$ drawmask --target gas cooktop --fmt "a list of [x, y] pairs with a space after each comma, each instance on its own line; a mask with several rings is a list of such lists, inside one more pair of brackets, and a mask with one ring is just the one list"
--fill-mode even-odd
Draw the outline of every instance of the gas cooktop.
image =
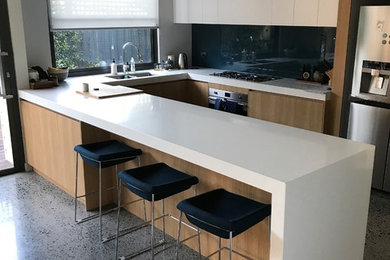
[[247, 73], [241, 72], [228, 71], [224, 71], [220, 73], [213, 73], [209, 75], [216, 76], [227, 78], [243, 80], [247, 81], [260, 82], [268, 81], [277, 79], [279, 78], [270, 75], [260, 74]]

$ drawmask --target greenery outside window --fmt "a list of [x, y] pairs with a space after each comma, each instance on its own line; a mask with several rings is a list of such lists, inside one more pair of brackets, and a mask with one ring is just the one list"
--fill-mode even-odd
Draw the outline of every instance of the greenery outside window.
[[[77, 75], [99, 73], [105, 73], [109, 71], [109, 67], [113, 58], [120, 65], [130, 61], [131, 57], [135, 58], [137, 69], [145, 69], [152, 68], [156, 60], [156, 39], [157, 29], [147, 28], [118, 28], [116, 29], [88, 29], [66, 30], [56, 30], [52, 31], [52, 43], [53, 63], [57, 67], [68, 67], [73, 75]], [[137, 56], [137, 49], [129, 45], [125, 51], [125, 57], [123, 57], [122, 46], [127, 42], [131, 42], [140, 49], [143, 62], [139, 63]]]
[[[48, 11], [50, 19], [50, 24], [53, 64], [57, 67], [69, 67], [71, 75], [109, 72], [109, 66], [114, 58], [117, 64], [125, 63], [134, 57], [137, 69], [141, 68], [152, 68], [153, 64], [157, 59], [157, 30], [159, 21], [158, 0], [76, 0], [48, 0]], [[126, 42], [131, 42], [126, 49], [126, 57], [123, 61], [122, 47]], [[137, 47], [140, 51], [143, 62], [139, 64], [137, 52]]]

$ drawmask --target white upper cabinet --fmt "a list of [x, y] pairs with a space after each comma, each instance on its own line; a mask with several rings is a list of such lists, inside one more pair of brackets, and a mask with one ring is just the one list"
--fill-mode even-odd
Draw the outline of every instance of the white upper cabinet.
[[190, 23], [188, 17], [189, 10], [188, 5], [188, 0], [173, 0], [174, 16], [174, 22], [177, 23]]
[[319, 0], [295, 0], [293, 25], [300, 26], [311, 26], [309, 25], [317, 26], [318, 18], [318, 8]]
[[338, 7], [339, 0], [174, 0], [175, 16], [174, 21], [177, 23], [201, 23], [224, 24], [270, 25], [310, 26], [336, 27], [337, 23]]
[[318, 22], [318, 26], [329, 27], [335, 27], [337, 26], [338, 8], [339, 0], [319, 0], [319, 7]]
[[272, 0], [219, 0], [218, 19], [219, 24], [249, 24], [254, 25], [271, 24], [271, 6]]
[[294, 18], [294, 0], [273, 0], [272, 2], [272, 6], [271, 15], [272, 13], [271, 21], [272, 25], [289, 25], [293, 24]]
[[207, 23], [216, 24], [218, 23], [218, 0], [202, 0], [203, 7], [202, 5], [203, 11], [203, 23]]
[[202, 23], [203, 21], [203, 5], [202, 0], [187, 0], [188, 2], [188, 19], [190, 23]]

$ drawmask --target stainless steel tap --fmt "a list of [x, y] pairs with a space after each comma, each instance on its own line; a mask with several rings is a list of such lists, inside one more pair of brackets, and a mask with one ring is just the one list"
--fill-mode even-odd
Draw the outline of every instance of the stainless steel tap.
[[138, 62], [141, 63], [143, 62], [142, 56], [140, 50], [136, 45], [131, 42], [126, 42], [122, 47], [122, 52], [123, 64], [127, 63], [126, 62], [125, 57], [125, 51], [127, 46], [131, 46], [135, 48], [137, 52], [137, 54]]

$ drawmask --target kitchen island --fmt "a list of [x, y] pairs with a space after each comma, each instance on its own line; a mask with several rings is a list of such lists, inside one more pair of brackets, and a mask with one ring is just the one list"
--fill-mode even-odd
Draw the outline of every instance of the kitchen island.
[[[68, 83], [52, 89], [19, 91], [26, 145], [28, 164], [30, 154], [38, 144], [39, 132], [50, 131], [45, 123], [47, 118], [57, 126], [58, 132], [40, 135], [57, 139], [60, 132], [71, 137], [64, 145], [72, 152], [73, 141], [90, 141], [100, 138], [116, 138], [143, 150], [145, 155], [142, 164], [160, 161], [199, 177], [201, 193], [219, 186], [272, 205], [271, 224], [271, 243], [269, 248], [267, 223], [260, 223], [253, 231], [238, 237], [234, 244], [236, 248], [258, 259], [362, 259], [364, 247], [374, 152], [373, 146], [242, 116], [230, 114], [143, 93], [104, 99], [95, 99], [76, 94], [76, 90], [84, 79], [70, 79]], [[53, 178], [47, 177], [71, 194], [74, 171], [74, 157], [70, 157], [63, 166], [66, 176], [62, 176], [64, 182], [69, 181], [69, 186]], [[216, 240], [202, 233], [202, 246], [206, 255], [216, 247]], [[175, 203], [183, 197], [175, 197], [167, 206], [176, 216]], [[41, 159], [34, 157], [32, 167], [45, 177], [48, 172], [33, 165]], [[164, 80], [163, 76], [145, 80], [158, 82]], [[83, 181], [87, 187], [91, 176], [84, 175]], [[167, 231], [174, 235], [176, 222]], [[189, 76], [183, 72], [173, 76], [180, 78]], [[128, 208], [133, 214], [138, 214], [139, 208]], [[102, 76], [93, 79], [102, 83]], [[192, 191], [183, 196], [192, 196]]]

